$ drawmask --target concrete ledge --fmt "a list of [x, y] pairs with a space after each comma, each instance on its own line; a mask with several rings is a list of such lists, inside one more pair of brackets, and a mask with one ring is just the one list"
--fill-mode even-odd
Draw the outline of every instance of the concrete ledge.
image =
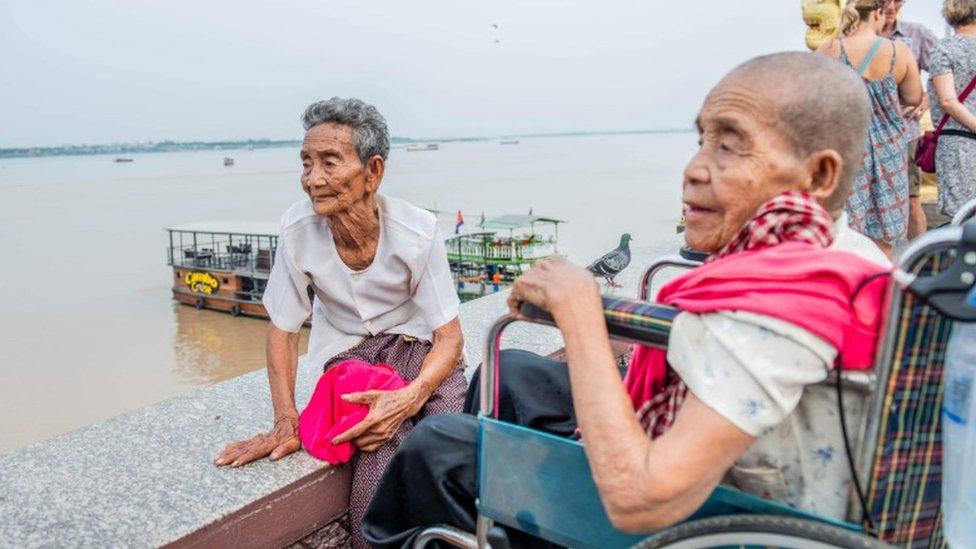
[[[283, 546], [298, 540], [342, 514], [347, 504], [349, 479], [348, 468], [334, 469], [301, 451], [274, 463], [264, 460], [239, 469], [218, 469], [211, 461], [225, 444], [268, 429], [271, 411], [266, 374], [260, 370], [210, 387], [191, 390], [184, 395], [0, 456], [0, 547], [85, 546], [137, 547], [171, 545], [175, 547], [232, 546], [236, 547]], [[464, 304], [461, 310], [469, 372], [480, 362], [485, 331], [505, 310], [505, 292]], [[537, 326], [516, 325], [506, 332], [504, 344], [548, 354], [563, 346], [557, 331]], [[669, 237], [665, 243], [635, 251], [632, 266], [617, 279], [624, 284], [618, 295], [634, 296], [642, 267], [658, 256], [676, 251], [678, 238]], [[299, 373], [295, 396], [300, 404], [308, 400], [318, 374], [302, 364]]]

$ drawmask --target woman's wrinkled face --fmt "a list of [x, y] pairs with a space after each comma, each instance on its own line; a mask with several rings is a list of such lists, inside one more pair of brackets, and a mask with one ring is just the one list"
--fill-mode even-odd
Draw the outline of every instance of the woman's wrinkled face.
[[784, 191], [800, 188], [803, 161], [776, 128], [776, 119], [772, 113], [776, 102], [752, 89], [761, 87], [755, 83], [743, 82], [744, 78], [722, 82], [708, 95], [696, 121], [700, 137], [698, 151], [685, 168], [683, 184], [683, 202], [686, 227], [685, 242], [694, 249], [714, 253], [727, 244], [754, 215], [761, 204]]
[[329, 216], [349, 210], [351, 206], [366, 199], [369, 194], [374, 193], [378, 184], [375, 178], [369, 177], [357, 154], [352, 127], [333, 123], [324, 123], [312, 127], [306, 132], [301, 152], [301, 157], [303, 168], [301, 179], [303, 189], [309, 196], [316, 214]]

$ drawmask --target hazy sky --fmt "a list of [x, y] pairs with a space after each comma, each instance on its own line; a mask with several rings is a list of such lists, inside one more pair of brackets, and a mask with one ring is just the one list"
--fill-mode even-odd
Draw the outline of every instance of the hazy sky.
[[[0, 147], [35, 146], [141, 140], [287, 139], [300, 137], [299, 115], [310, 101], [335, 95], [356, 96], [378, 105], [396, 136], [429, 137], [688, 127], [707, 89], [735, 64], [761, 53], [805, 48], [799, 0], [463, 1], [458, 0], [335, 2], [323, 0], [236, 1], [222, 0], [0, 0]], [[940, 0], [910, 0], [904, 9], [907, 19], [925, 22], [941, 36]]]

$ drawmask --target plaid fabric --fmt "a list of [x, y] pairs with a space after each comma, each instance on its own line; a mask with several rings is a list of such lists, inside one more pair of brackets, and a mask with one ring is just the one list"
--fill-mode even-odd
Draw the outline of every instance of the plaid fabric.
[[[942, 459], [941, 422], [945, 353], [952, 322], [907, 292], [901, 310], [896, 312], [897, 329], [890, 376], [887, 381], [874, 462], [869, 480], [867, 498], [869, 511], [881, 540], [900, 546], [915, 548], [946, 547], [942, 527], [941, 502], [941, 465]], [[943, 254], [937, 254], [912, 267], [916, 274], [924, 276], [941, 271], [948, 262]]]
[[603, 299], [604, 315], [611, 329], [615, 326], [625, 326], [643, 329], [652, 333], [656, 332], [665, 335], [669, 334], [672, 321], [679, 311], [675, 308], [659, 304], [654, 304], [638, 300], [605, 297]]
[[[773, 246], [785, 242], [802, 242], [826, 248], [833, 242], [833, 218], [808, 193], [797, 191], [788, 191], [774, 197], [760, 206], [755, 215], [726, 246], [708, 259], [713, 260], [746, 251]], [[637, 418], [651, 439], [660, 436], [671, 426], [687, 395], [687, 385], [668, 368], [663, 388], [637, 408]]]
[[740, 252], [772, 246], [783, 242], [794, 241], [811, 243], [825, 248], [830, 246], [834, 237], [833, 219], [808, 193], [797, 191], [787, 191], [766, 202], [758, 209], [756, 214], [727, 245], [708, 259], [713, 260]]

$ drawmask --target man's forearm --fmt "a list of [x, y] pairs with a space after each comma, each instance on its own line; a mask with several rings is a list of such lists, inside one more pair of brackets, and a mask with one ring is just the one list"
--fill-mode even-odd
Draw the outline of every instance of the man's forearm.
[[276, 328], [273, 325], [269, 328], [266, 345], [268, 375], [275, 420], [276, 422], [283, 417], [298, 417], [297, 409], [294, 396], [297, 371], [297, 364], [299, 340], [299, 333], [288, 333]]

